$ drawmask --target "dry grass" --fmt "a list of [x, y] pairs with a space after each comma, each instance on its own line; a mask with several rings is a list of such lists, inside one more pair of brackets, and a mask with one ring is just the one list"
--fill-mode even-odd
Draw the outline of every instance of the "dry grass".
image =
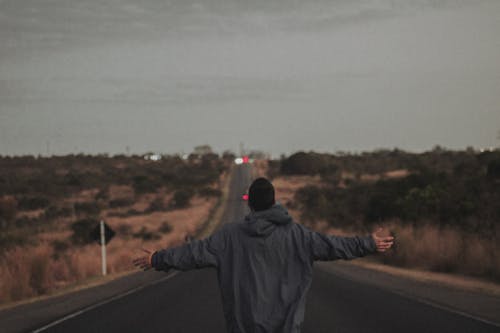
[[390, 178], [394, 179], [407, 177], [411, 173], [406, 169], [399, 169], [390, 171], [384, 173], [384, 178]]
[[252, 165], [252, 170], [251, 168], [252, 175], [252, 179], [255, 179], [261, 177], [267, 177], [268, 175], [268, 168], [269, 170], [268, 160], [255, 160]]
[[396, 248], [381, 259], [386, 263], [406, 267], [412, 267], [439, 272], [456, 273], [484, 277], [500, 281], [500, 259], [497, 254], [500, 253], [500, 245], [496, 239], [488, 239], [475, 234], [468, 234], [452, 228], [441, 228], [428, 224], [417, 227], [413, 226], [402, 226], [395, 223], [387, 224], [387, 228], [395, 233], [397, 240]]
[[38, 210], [24, 211], [18, 211], [16, 215], [16, 218], [31, 218], [33, 219], [41, 217], [44, 214], [45, 210], [46, 209], [36, 209]]
[[[373, 182], [377, 181], [381, 179], [395, 179], [407, 177], [411, 173], [406, 169], [397, 169], [393, 170], [380, 174], [363, 174], [359, 175], [359, 179], [358, 180], [366, 182]], [[341, 171], [341, 180], [353, 180], [357, 178], [356, 174], [351, 172]]]
[[294, 201], [294, 196], [297, 191], [304, 186], [309, 185], [321, 186], [321, 180], [319, 176], [281, 176], [283, 177], [278, 177], [273, 180], [273, 184], [275, 188], [275, 192], [276, 200], [289, 209], [289, 213], [293, 216], [296, 217], [300, 216], [300, 212], [295, 208]]
[[[15, 247], [0, 255], [0, 303], [7, 303], [53, 292], [70, 285], [99, 275], [101, 270], [100, 247], [96, 244], [92, 244], [81, 247], [72, 247], [56, 253], [53, 245], [55, 241], [67, 242], [71, 235], [71, 231], [61, 223], [50, 232], [40, 233], [37, 237], [37, 244], [24, 247]], [[189, 208], [121, 218], [112, 217], [105, 220], [114, 230], [120, 230], [120, 225], [127, 225], [132, 235], [143, 228], [160, 237], [158, 239], [146, 240], [128, 235], [118, 235], [107, 245], [108, 272], [112, 274], [131, 270], [133, 267], [131, 262], [133, 258], [142, 255], [141, 248], [157, 249], [183, 244], [186, 236], [193, 236], [206, 220], [217, 201], [214, 197], [209, 199], [194, 197]], [[169, 233], [162, 233], [158, 230], [165, 223], [171, 227]], [[148, 198], [142, 197], [140, 204], [145, 205]], [[83, 193], [78, 199], [89, 196], [89, 193]]]
[[66, 202], [72, 204], [77, 203], [81, 203], [93, 201], [96, 195], [99, 191], [99, 189], [95, 188], [94, 189], [90, 189], [84, 190], [72, 195], [66, 199]]
[[109, 199], [111, 200], [124, 199], [134, 199], [135, 195], [134, 189], [131, 186], [127, 185], [111, 185], [109, 188]]
[[[396, 237], [395, 247], [390, 251], [382, 255], [370, 258], [388, 265], [427, 271], [465, 275], [483, 278], [494, 281], [500, 281], [500, 257], [496, 254], [500, 253], [500, 245], [496, 239], [486, 239], [475, 234], [468, 234], [453, 228], [441, 228], [428, 224], [424, 224], [418, 227], [407, 225], [402, 225], [396, 222], [382, 225], [388, 236], [391, 231]], [[312, 227], [319, 232], [342, 236], [352, 236], [359, 234], [352, 230], [333, 228], [325, 221], [316, 221]]]
[[41, 245], [22, 248], [18, 247], [7, 251], [0, 259], [0, 300], [4, 303], [41, 295], [61, 288], [77, 281], [80, 281], [99, 274], [100, 270], [100, 250], [98, 246], [86, 246], [80, 249], [73, 249], [65, 252], [56, 257], [52, 246], [47, 243], [39, 244]]

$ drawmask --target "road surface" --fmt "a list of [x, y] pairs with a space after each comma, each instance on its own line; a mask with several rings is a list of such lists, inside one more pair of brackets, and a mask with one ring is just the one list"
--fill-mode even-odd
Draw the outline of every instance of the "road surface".
[[[223, 332], [225, 327], [215, 269], [203, 269], [201, 270], [178, 273], [151, 273], [157, 278], [148, 282], [139, 290], [107, 300], [78, 312], [72, 311], [64, 315], [50, 316], [17, 331], [57, 332], [199, 332]], [[335, 273], [335, 269], [324, 269], [318, 264], [308, 297], [303, 332], [471, 332], [500, 332], [500, 326], [483, 321], [392, 292], [380, 287], [350, 279], [344, 275]], [[248, 165], [236, 167], [230, 188], [230, 196], [226, 211], [223, 217], [223, 223], [233, 223], [242, 217], [248, 210], [241, 198], [250, 182], [250, 171]], [[77, 302], [78, 294], [74, 294], [74, 301]], [[3, 321], [0, 314], [0, 326]]]

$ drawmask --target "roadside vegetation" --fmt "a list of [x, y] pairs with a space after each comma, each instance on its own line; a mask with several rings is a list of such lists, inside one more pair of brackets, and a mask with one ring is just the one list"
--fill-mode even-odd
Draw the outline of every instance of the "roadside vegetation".
[[187, 236], [194, 235], [204, 223], [221, 195], [221, 187], [232, 160], [209, 152], [201, 154], [191, 154], [186, 160], [176, 156], [162, 156], [158, 160], [147, 159], [148, 155], [142, 156], [71, 155], [45, 158], [29, 156], [17, 157], [0, 157], [0, 304], [45, 294], [100, 274], [100, 247], [89, 236], [90, 231], [103, 219], [117, 234], [108, 245], [108, 272], [115, 273], [130, 270], [132, 257], [138, 255], [142, 246], [151, 249], [181, 244]]
[[301, 222], [323, 231], [335, 231], [349, 234], [369, 231], [378, 226], [386, 226], [397, 238], [396, 248], [387, 255], [378, 257], [386, 264], [477, 276], [500, 281], [500, 178], [500, 150], [481, 152], [470, 149], [463, 151], [452, 151], [437, 147], [433, 151], [417, 154], [396, 150], [383, 150], [359, 154], [340, 153], [336, 155], [300, 152], [269, 163], [267, 173], [278, 185], [278, 194], [287, 198], [284, 203], [295, 212]]

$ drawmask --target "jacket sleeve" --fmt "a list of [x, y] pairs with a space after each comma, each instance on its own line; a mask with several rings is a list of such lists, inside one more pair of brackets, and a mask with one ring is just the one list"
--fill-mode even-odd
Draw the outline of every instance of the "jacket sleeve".
[[154, 253], [151, 259], [152, 266], [157, 270], [166, 270], [173, 268], [185, 271], [186, 270], [208, 267], [218, 267], [218, 254], [225, 248], [225, 236], [223, 232], [220, 231], [205, 239], [201, 240], [196, 240], [178, 247], [158, 251]]
[[375, 242], [371, 236], [363, 237], [349, 237], [331, 236], [311, 231], [310, 232], [310, 247], [313, 260], [320, 260], [324, 261], [342, 259], [348, 260], [364, 256], [376, 252], [376, 247]]

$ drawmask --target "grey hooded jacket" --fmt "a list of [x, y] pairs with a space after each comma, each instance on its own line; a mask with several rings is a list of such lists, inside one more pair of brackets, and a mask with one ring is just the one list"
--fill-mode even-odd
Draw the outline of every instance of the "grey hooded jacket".
[[293, 222], [287, 211], [281, 205], [275, 205], [268, 210], [253, 212], [246, 216], [243, 222], [227, 224], [207, 239], [192, 242], [179, 247], [157, 251], [152, 258], [152, 264], [158, 271], [173, 268], [184, 270], [207, 267], [215, 267], [218, 272], [218, 278], [228, 332], [299, 332], [304, 316], [306, 294], [311, 283], [313, 262], [319, 260], [351, 259], [375, 252], [376, 248], [373, 237], [345, 237], [329, 236], [314, 232], [299, 224]]

